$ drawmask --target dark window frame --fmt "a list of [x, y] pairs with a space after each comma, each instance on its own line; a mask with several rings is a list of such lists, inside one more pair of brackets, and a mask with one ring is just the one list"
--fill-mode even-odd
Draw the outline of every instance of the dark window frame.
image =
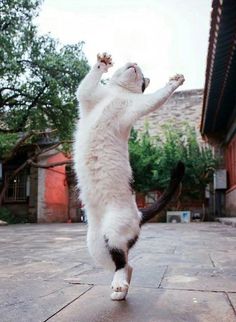
[[[28, 176], [29, 176], [27, 171], [21, 171], [15, 176], [11, 179], [6, 190], [4, 198], [4, 203], [27, 203], [28, 201], [27, 189]], [[11, 175], [12, 171], [7, 171], [5, 174], [5, 182]]]

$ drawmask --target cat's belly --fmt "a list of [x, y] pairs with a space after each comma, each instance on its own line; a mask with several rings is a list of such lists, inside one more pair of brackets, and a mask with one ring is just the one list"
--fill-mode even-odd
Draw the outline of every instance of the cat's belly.
[[106, 204], [110, 202], [122, 203], [129, 202], [132, 197], [132, 192], [130, 187], [130, 183], [132, 176], [132, 172], [129, 161], [128, 150], [128, 143], [120, 137], [118, 137], [111, 131], [98, 131], [96, 128], [96, 133], [93, 133], [93, 129], [89, 130], [87, 136], [86, 133], [81, 133], [80, 138], [77, 142], [75, 161], [76, 170], [79, 182], [81, 198], [85, 205], [90, 204], [97, 205]]

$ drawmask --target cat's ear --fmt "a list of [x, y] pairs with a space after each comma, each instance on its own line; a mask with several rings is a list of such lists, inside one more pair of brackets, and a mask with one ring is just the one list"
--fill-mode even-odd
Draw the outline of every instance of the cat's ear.
[[144, 78], [145, 84], [145, 90], [147, 88], [150, 82], [150, 79], [148, 78]]

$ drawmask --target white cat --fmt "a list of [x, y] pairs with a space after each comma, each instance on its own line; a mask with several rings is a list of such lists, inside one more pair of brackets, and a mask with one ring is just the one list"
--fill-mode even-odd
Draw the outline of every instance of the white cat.
[[168, 98], [184, 81], [184, 77], [180, 75], [173, 76], [165, 87], [152, 94], [142, 95], [150, 80], [144, 77], [140, 68], [136, 63], [128, 63], [123, 67], [117, 70], [106, 85], [101, 84], [101, 76], [113, 65], [111, 57], [105, 53], [97, 56], [97, 62], [81, 83], [77, 92], [80, 110], [80, 118], [75, 136], [74, 153], [74, 164], [80, 191], [80, 197], [85, 206], [88, 223], [87, 243], [89, 251], [96, 262], [107, 268], [113, 269], [115, 272], [112, 284], [113, 291], [110, 297], [114, 300], [122, 300], [126, 297], [131, 277], [132, 269], [128, 262], [128, 252], [138, 238], [141, 225], [149, 219], [158, 211], [163, 208], [177, 189], [184, 173], [184, 166], [180, 162], [172, 175], [170, 186], [160, 199], [149, 209], [138, 210], [130, 184], [132, 177], [132, 172], [129, 161], [128, 142], [130, 131], [135, 121], [142, 116], [159, 108]]

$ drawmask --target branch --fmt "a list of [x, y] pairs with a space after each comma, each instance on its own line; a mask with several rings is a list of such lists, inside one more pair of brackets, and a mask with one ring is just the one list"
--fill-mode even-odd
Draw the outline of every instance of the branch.
[[29, 109], [30, 109], [36, 105], [40, 97], [44, 92], [48, 85], [47, 84], [45, 85], [44, 86], [41, 90], [41, 92], [40, 90], [37, 96], [36, 96], [28, 108]]
[[53, 133], [57, 131], [57, 129], [54, 129], [54, 130], [38, 132], [39, 131], [31, 131], [23, 136], [16, 144], [12, 150], [10, 154], [7, 158], [4, 159], [3, 164], [4, 164], [14, 157], [18, 150], [22, 145], [28, 139], [34, 135], [40, 135], [45, 134], [45, 135]]
[[2, 98], [2, 94], [1, 96], [0, 103], [0, 108], [4, 107], [6, 104], [9, 106], [11, 105], [7, 104], [7, 103], [13, 99], [18, 97], [20, 94], [13, 94], [13, 95], [8, 97], [5, 99]]
[[6, 23], [6, 22], [2, 24], [0, 28], [1, 32], [2, 31], [8, 30], [7, 29], [11, 24], [11, 22]]
[[73, 161], [71, 160], [65, 160], [63, 161], [50, 163], [45, 165], [38, 163], [33, 162], [32, 160], [28, 160], [28, 164], [34, 167], [38, 168], [42, 168], [46, 169], [55, 167], [65, 165], [72, 164]]
[[[27, 109], [27, 112], [18, 126], [17, 129], [14, 130], [14, 132], [18, 132], [22, 131], [22, 128], [25, 123], [26, 123], [29, 116], [30, 110], [37, 105], [40, 98], [43, 94], [45, 90], [48, 86], [48, 84], [45, 84], [38, 93], [36, 97], [34, 97]], [[3, 101], [3, 105], [1, 104], [0, 103], [0, 108], [4, 106], [7, 101], [22, 94], [15, 94], [11, 96]], [[10, 133], [9, 130], [7, 132], [6, 130], [2, 131], [2, 129], [0, 129], [0, 132], [6, 132]], [[23, 95], [31, 99], [33, 98], [28, 95]], [[7, 89], [6, 87], [2, 89], [1, 90]], [[17, 90], [15, 90], [19, 92], [21, 91]], [[14, 106], [14, 104], [11, 105]], [[9, 87], [8, 89], [10, 89]], [[13, 88], [12, 90], [14, 90]]]
[[35, 157], [37, 157], [41, 154], [45, 153], [51, 150], [55, 149], [59, 146], [64, 143], [72, 143], [75, 141], [69, 140], [67, 141], [60, 141], [53, 145], [43, 150], [40, 150], [36, 155], [35, 153]]

